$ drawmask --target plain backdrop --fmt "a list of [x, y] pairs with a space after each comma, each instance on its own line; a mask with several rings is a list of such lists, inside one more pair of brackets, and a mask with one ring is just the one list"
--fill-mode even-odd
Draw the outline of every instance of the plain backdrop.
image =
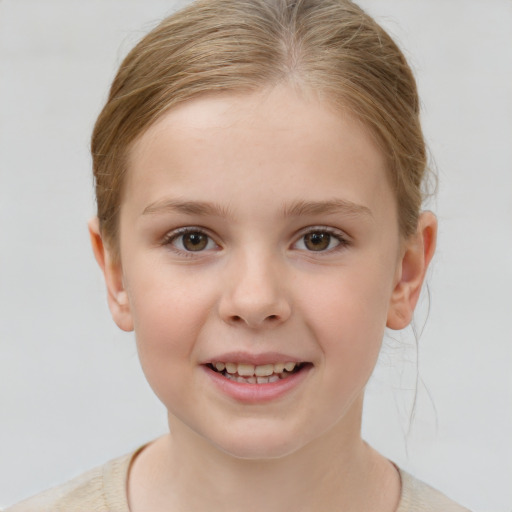
[[[140, 37], [183, 2], [155, 0], [4, 0], [0, 2], [0, 507], [10, 504], [133, 449], [166, 431], [166, 413], [147, 385], [138, 364], [133, 336], [117, 330], [108, 313], [103, 282], [91, 253], [85, 222], [95, 213], [88, 144], [91, 130], [120, 60]], [[411, 472], [477, 512], [512, 511], [512, 2], [507, 0], [361, 0], [362, 4], [391, 32], [403, 48], [418, 78], [425, 131], [439, 177], [439, 193], [431, 205], [440, 220], [438, 251], [429, 276], [430, 304], [425, 293], [415, 321], [421, 334], [417, 359], [412, 329], [387, 336], [376, 373], [368, 385], [363, 434], [376, 448]]]

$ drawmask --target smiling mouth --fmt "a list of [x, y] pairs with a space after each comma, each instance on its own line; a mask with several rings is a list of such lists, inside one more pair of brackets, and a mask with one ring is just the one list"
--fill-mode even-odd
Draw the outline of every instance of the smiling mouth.
[[207, 364], [210, 369], [230, 380], [241, 383], [250, 384], [266, 384], [276, 382], [297, 373], [310, 364], [302, 362], [298, 363], [294, 362], [278, 363], [272, 364], [256, 365], [240, 363], [222, 362], [215, 362]]

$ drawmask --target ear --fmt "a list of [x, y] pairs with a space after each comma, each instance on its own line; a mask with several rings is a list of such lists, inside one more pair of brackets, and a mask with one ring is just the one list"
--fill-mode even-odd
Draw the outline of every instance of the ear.
[[416, 233], [405, 241], [400, 264], [398, 269], [397, 276], [390, 303], [386, 326], [392, 329], [401, 329], [409, 325], [412, 319], [414, 310], [418, 300], [426, 273], [435, 251], [437, 232], [437, 219], [431, 211], [421, 213]]
[[108, 303], [112, 316], [118, 327], [125, 331], [133, 331], [133, 322], [128, 295], [123, 282], [123, 276], [122, 267], [119, 258], [113, 258], [111, 252], [107, 246], [103, 241], [100, 230], [98, 217], [94, 217], [89, 221], [88, 226], [93, 252], [97, 262], [103, 273], [107, 289], [107, 295]]

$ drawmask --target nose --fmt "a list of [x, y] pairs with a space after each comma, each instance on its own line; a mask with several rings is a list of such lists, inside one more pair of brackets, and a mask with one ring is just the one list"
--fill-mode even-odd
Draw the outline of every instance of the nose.
[[291, 305], [286, 290], [286, 278], [285, 273], [271, 257], [254, 256], [241, 258], [231, 264], [226, 280], [223, 294], [220, 301], [219, 314], [224, 321], [232, 325], [244, 325], [252, 329], [257, 329], [273, 327], [282, 324], [291, 316]]

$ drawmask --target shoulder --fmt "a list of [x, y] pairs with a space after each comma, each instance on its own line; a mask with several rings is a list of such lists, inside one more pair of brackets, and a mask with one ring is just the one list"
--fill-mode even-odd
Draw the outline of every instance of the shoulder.
[[135, 454], [129, 454], [111, 461], [102, 466], [92, 469], [62, 485], [48, 490], [8, 508], [3, 512], [129, 512], [126, 494], [126, 484], [129, 465]]
[[443, 494], [399, 468], [402, 485], [402, 491], [399, 506], [396, 512], [470, 512], [469, 510], [454, 502]]

